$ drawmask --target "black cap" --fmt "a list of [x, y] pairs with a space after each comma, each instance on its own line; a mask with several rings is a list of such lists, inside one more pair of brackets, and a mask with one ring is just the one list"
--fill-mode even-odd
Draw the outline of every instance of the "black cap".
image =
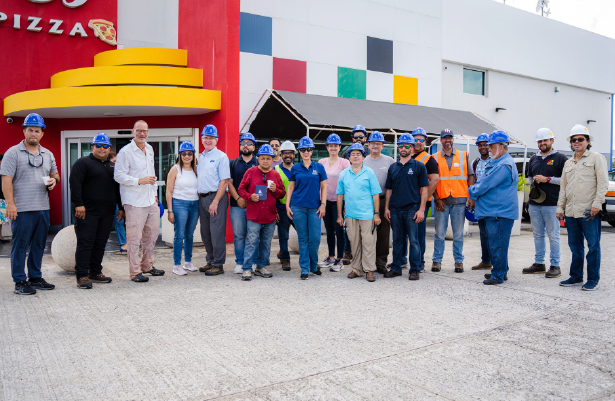
[[446, 136], [453, 136], [453, 132], [452, 130], [447, 128], [448, 129], [443, 129], [441, 132], [441, 138], [445, 137]]

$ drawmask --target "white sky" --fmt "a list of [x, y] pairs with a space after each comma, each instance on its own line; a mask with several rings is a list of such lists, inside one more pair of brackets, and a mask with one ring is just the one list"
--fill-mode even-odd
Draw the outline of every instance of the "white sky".
[[[551, 12], [549, 18], [580, 28], [602, 35], [615, 39], [615, 0], [550, 0], [549, 5]], [[532, 13], [536, 13], [536, 6], [539, 0], [505, 0], [506, 5], [521, 9]], [[503, 0], [493, 0], [501, 3], [505, 2]]]

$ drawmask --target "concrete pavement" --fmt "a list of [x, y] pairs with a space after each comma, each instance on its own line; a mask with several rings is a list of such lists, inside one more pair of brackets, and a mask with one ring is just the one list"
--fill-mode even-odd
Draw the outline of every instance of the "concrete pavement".
[[[471, 400], [614, 400], [615, 392], [615, 298], [613, 265], [615, 234], [606, 229], [602, 238], [602, 279], [595, 293], [557, 286], [560, 279], [546, 279], [540, 275], [521, 275], [521, 269], [533, 263], [533, 238], [529, 231], [511, 239], [509, 282], [501, 286], [487, 287], [482, 284], [483, 271], [469, 270], [479, 260], [480, 246], [476, 226], [472, 226], [473, 235], [465, 239], [466, 273], [453, 274], [452, 243], [447, 241], [442, 273], [423, 273], [419, 282], [409, 282], [405, 276], [368, 283], [363, 279], [347, 280], [348, 267], [338, 273], [325, 272], [306, 281], [299, 280], [298, 255], [292, 255], [293, 271], [283, 272], [276, 258], [277, 240], [272, 250], [272, 279], [257, 278], [243, 283], [233, 272], [233, 257], [229, 255], [224, 276], [208, 277], [196, 272], [183, 277], [173, 275], [171, 249], [156, 249], [156, 267], [167, 269], [165, 277], [152, 277], [146, 285], [129, 281], [126, 257], [110, 251], [104, 260], [105, 273], [115, 279], [110, 285], [98, 284], [91, 290], [77, 290], [74, 277], [59, 270], [47, 254], [44, 259], [44, 275], [57, 289], [32, 296], [14, 296], [8, 259], [0, 259], [0, 400]], [[566, 272], [571, 261], [566, 236], [562, 236], [562, 270]], [[204, 248], [196, 248], [194, 263], [204, 265]], [[430, 235], [427, 247], [428, 265], [434, 244]], [[325, 257], [326, 243], [324, 236], [319, 253]]]

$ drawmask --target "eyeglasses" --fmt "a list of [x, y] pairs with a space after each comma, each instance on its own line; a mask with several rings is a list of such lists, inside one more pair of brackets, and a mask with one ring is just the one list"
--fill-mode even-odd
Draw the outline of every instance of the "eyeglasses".
[[573, 138], [569, 141], [572, 143], [579, 142], [584, 142], [586, 138], [585, 137], [582, 137], [578, 138]]
[[311, 148], [303, 148], [298, 150], [302, 153], [308, 152], [311, 152], [315, 149]]
[[137, 129], [134, 131], [138, 134], [142, 134], [147, 133], [150, 131], [147, 129]]
[[[29, 165], [36, 168], [42, 166], [44, 161], [43, 156], [42, 154], [33, 155], [27, 151], [28, 155], [28, 161]], [[40, 157], [40, 164], [38, 161]]]
[[281, 146], [278, 144], [272, 144], [269, 146], [275, 147], [273, 148], [278, 148]]
[[411, 144], [400, 144], [397, 146], [401, 149], [405, 148], [408, 149], [412, 148], [414, 146]]
[[94, 146], [97, 148], [102, 148], [107, 149], [111, 147], [110, 145], [102, 144], [95, 144]]
[[244, 146], [254, 146], [254, 143], [251, 141], [244, 141], [239, 143], [241, 144], [239, 145]]
[[294, 157], [294, 152], [290, 151], [282, 151], [282, 156], [290, 156]]
[[206, 136], [202, 136], [202, 141], [206, 141], [210, 142], [216, 139], [217, 138]]
[[425, 139], [421, 138], [422, 139], [416, 138], [414, 138], [416, 142], [424, 143], [425, 141]]
[[353, 137], [353, 139], [357, 139], [360, 140], [366, 138], [366, 136], [362, 135], [357, 135]]

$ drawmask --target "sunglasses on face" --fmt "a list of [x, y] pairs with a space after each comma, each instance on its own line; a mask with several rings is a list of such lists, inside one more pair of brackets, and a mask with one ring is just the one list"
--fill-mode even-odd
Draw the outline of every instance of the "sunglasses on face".
[[578, 138], [573, 138], [569, 141], [572, 143], [579, 142], [584, 142], [586, 138], [585, 137], [582, 137]]
[[95, 147], [98, 148], [102, 148], [106, 149], [110, 148], [110, 145], [102, 144], [95, 144]]
[[352, 138], [354, 139], [360, 140], [365, 138], [367, 138], [363, 135], [357, 135]]
[[243, 146], [254, 146], [254, 144], [250, 141], [243, 141], [245, 142], [241, 142], [240, 145]]
[[313, 150], [313, 148], [303, 148], [298, 150], [302, 153], [308, 152], [312, 152]]
[[425, 141], [425, 139], [421, 138], [422, 139], [416, 138], [415, 139], [416, 142], [424, 143]]
[[282, 154], [282, 156], [289, 156], [294, 157], [294, 152], [290, 151], [283, 151]]
[[411, 144], [401, 144], [397, 146], [401, 149], [405, 148], [408, 149], [409, 149], [413, 147], [413, 145]]
[[180, 155], [183, 157], [191, 157], [193, 156], [192, 152], [185, 152]]

